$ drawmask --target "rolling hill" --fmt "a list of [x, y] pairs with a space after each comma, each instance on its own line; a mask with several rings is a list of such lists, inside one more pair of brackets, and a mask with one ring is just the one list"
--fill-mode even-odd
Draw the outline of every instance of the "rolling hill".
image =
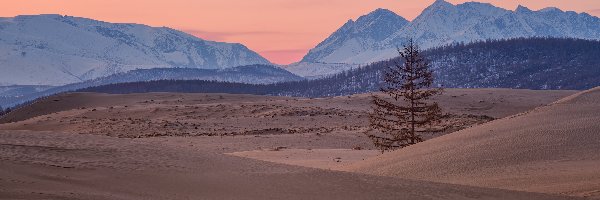
[[600, 193], [594, 189], [600, 185], [600, 144], [600, 114], [600, 86], [562, 99], [547, 106], [542, 106], [531, 111], [515, 115], [449, 134], [351, 165], [344, 170], [379, 175], [468, 185], [472, 185], [535, 192], [556, 193], [573, 195], [598, 197]]
[[[272, 84], [282, 82], [290, 82], [304, 80], [304, 79], [285, 70], [271, 65], [249, 65], [223, 69], [206, 69], [184, 68], [164, 68], [142, 69], [134, 70], [82, 82], [55, 87], [45, 88], [39, 91], [30, 91], [32, 86], [24, 87], [26, 90], [8, 90], [2, 93], [7, 95], [0, 96], [0, 106], [8, 107], [34, 100], [34, 99], [59, 93], [79, 90], [92, 87], [96, 87], [106, 85], [112, 85], [120, 83], [141, 82], [147, 82], [163, 80], [194, 80], [202, 82], [211, 81], [256, 84]], [[23, 88], [14, 86], [9, 88]]]

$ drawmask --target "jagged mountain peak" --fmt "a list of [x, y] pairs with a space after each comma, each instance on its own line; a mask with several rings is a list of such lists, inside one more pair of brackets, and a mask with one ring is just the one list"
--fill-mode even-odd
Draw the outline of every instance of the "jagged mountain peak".
[[356, 29], [360, 30], [370, 26], [376, 26], [380, 24], [399, 23], [405, 23], [409, 21], [390, 10], [379, 8], [365, 15], [359, 17], [355, 20], [350, 19], [339, 29], [334, 32], [334, 34], [352, 29]]
[[[363, 31], [364, 29], [371, 28], [381, 29], [386, 28], [392, 28], [399, 24], [402, 25], [408, 23], [408, 20], [387, 9], [378, 8], [366, 15], [359, 17], [355, 22], [356, 27], [357, 31]], [[386, 31], [384, 30], [374, 30], [377, 31]]]
[[[312, 49], [309, 52], [302, 60], [301, 62], [309, 62], [330, 63], [329, 61], [345, 56], [345, 54], [362, 51], [362, 47], [374, 45], [376, 41], [382, 40], [388, 37], [397, 30], [408, 23], [406, 19], [389, 10], [380, 8], [360, 17], [356, 21], [348, 20], [342, 27], [337, 30], [329, 37]], [[344, 48], [348, 48], [349, 52], [339, 52], [339, 54], [332, 54], [328, 53], [335, 49]]]
[[496, 7], [490, 4], [471, 2], [456, 5], [443, 1], [439, 1], [428, 7], [408, 25], [397, 31], [389, 37], [380, 42], [380, 46], [384, 46], [391, 49], [405, 42], [410, 38], [414, 39], [424, 48], [428, 48], [440, 44], [446, 44], [456, 42], [463, 39], [458, 39], [454, 37], [469, 37], [461, 33], [465, 27], [469, 27], [482, 21], [504, 15], [510, 11]]
[[[522, 37], [548, 37], [589, 39], [596, 40], [600, 39], [600, 18], [584, 13], [578, 13], [571, 11], [564, 11], [552, 7], [534, 11], [522, 5], [518, 6], [514, 11], [498, 7], [488, 3], [470, 2], [455, 5], [443, 0], [437, 0], [412, 21], [400, 26], [393, 27], [385, 25], [382, 21], [389, 21], [386, 19], [373, 21], [376, 14], [391, 13], [384, 10], [376, 10], [362, 17], [371, 22], [363, 24], [378, 24], [372, 27], [365, 26], [355, 22], [344, 27], [346, 34], [334, 33], [327, 41], [338, 41], [333, 45], [319, 46], [309, 52], [303, 61], [308, 61], [318, 63], [343, 63], [355, 65], [366, 64], [390, 58], [396, 56], [395, 47], [403, 44], [410, 38], [415, 39], [423, 49], [462, 42], [467, 43], [489, 39], [504, 39]], [[357, 31], [357, 27], [367, 28], [360, 33], [384, 32], [389, 37], [370, 37], [366, 40], [351, 34]], [[392, 29], [397, 29], [393, 32], [386, 32]], [[322, 71], [313, 69], [308, 71]]]
[[481, 13], [489, 12], [492, 13], [497, 13], [499, 12], [504, 13], [508, 11], [508, 10], [502, 8], [496, 7], [493, 5], [489, 3], [473, 2], [466, 2], [461, 4], [456, 5], [457, 9], [462, 10], [460, 11], [465, 12], [467, 10], [471, 11], [469, 12]]
[[426, 8], [424, 9], [423, 13], [430, 11], [437, 10], [441, 10], [451, 8], [456, 6], [444, 0], [436, 0], [435, 2]]
[[401, 17], [392, 11], [387, 9], [382, 8], [378, 8], [365, 15], [359, 17], [357, 21], [361, 19], [362, 18], [370, 18], [368, 17], [374, 18], [382, 16], [399, 17]]
[[522, 5], [518, 5], [516, 9], [515, 10], [516, 13], [528, 13], [533, 12], [532, 10]]
[[360, 25], [367, 25], [371, 23], [380, 23], [387, 20], [396, 21], [400, 20], [408, 21], [395, 13], [389, 10], [381, 8], [379, 8], [365, 15], [359, 17], [355, 22]]
[[470, 14], [485, 15], [490, 15], [495, 16], [506, 13], [508, 10], [501, 8], [497, 7], [489, 3], [473, 2], [467, 2], [455, 5], [444, 0], [440, 0], [435, 2], [424, 10], [415, 20], [421, 18], [425, 18], [429, 17], [433, 15], [438, 16], [457, 15], [466, 15]]

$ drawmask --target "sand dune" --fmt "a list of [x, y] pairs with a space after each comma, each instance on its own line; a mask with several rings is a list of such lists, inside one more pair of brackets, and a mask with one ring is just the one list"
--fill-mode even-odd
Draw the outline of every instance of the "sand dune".
[[[335, 132], [360, 132], [368, 126], [367, 113], [370, 109], [370, 96], [365, 94], [343, 97], [313, 99], [248, 95], [156, 93], [117, 95], [90, 93], [73, 93], [53, 96], [17, 110], [2, 118], [0, 122], [16, 122], [0, 125], [0, 129], [14, 130], [57, 131], [133, 138], [162, 136], [237, 135], [285, 134], [299, 134], [303, 133], [324, 134]], [[528, 110], [546, 104], [573, 93], [575, 91], [548, 91], [493, 89], [448, 89], [444, 95], [438, 98], [448, 115], [446, 119], [447, 123], [453, 125], [449, 132]]]
[[[315, 169], [276, 164], [226, 155], [222, 153], [254, 149], [258, 146], [289, 145], [297, 147], [318, 146], [322, 148], [339, 148], [339, 139], [326, 137], [318, 141], [310, 137], [289, 137], [293, 135], [277, 135], [269, 137], [240, 136], [232, 137], [159, 137], [130, 139], [84, 134], [76, 134], [52, 132], [12, 131], [0, 131], [0, 199], [176, 199], [499, 199], [577, 199], [562, 196], [428, 182]], [[346, 142], [356, 138], [345, 138]]]
[[423, 180], [527, 191], [566, 194], [580, 196], [600, 197], [600, 88], [595, 88], [565, 98], [547, 106], [540, 107], [528, 112], [497, 120], [423, 142], [413, 146], [350, 165], [345, 170], [377, 175]]
[[[312, 167], [331, 163], [329, 152], [337, 153], [333, 159], [344, 162], [356, 162], [373, 155], [374, 151], [358, 151], [364, 154], [357, 157], [350, 148], [372, 149], [371, 142], [359, 132], [366, 126], [366, 113], [369, 109], [369, 95], [315, 99], [217, 94], [179, 94], [163, 93], [116, 95], [85, 93], [74, 93], [51, 97], [15, 111], [2, 120], [19, 122], [0, 124], [0, 199], [580, 199], [575, 197], [458, 185], [392, 177], [380, 177], [367, 174], [343, 172], [286, 165], [235, 156], [242, 152], [260, 152], [256, 150], [285, 147], [289, 150], [269, 152], [283, 153], [279, 157], [295, 151], [300, 151], [290, 164]], [[452, 115], [451, 119], [462, 123], [459, 129], [488, 121], [480, 118], [498, 118], [522, 112], [574, 93], [573, 91], [544, 91], [489, 89], [467, 90], [449, 90], [440, 99]], [[328, 162], [306, 162], [311, 156], [299, 149], [312, 149]], [[335, 160], [331, 168], [341, 168]]]

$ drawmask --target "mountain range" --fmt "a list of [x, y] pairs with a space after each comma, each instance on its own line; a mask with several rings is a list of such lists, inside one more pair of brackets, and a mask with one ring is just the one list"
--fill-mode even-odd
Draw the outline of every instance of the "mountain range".
[[[269, 61], [240, 44], [225, 43], [204, 40], [180, 31], [165, 27], [152, 27], [138, 24], [112, 23], [77, 17], [57, 15], [25, 15], [8, 18], [0, 18], [0, 86], [6, 86], [0, 90], [0, 96], [11, 97], [40, 92], [56, 86], [84, 84], [99, 81], [106, 84], [130, 81], [142, 81], [172, 79], [188, 80], [192, 79], [225, 81], [260, 84], [302, 80], [302, 78], [281, 71], [279, 67], [273, 67]], [[577, 13], [556, 8], [547, 8], [536, 11], [520, 6], [514, 11], [496, 7], [490, 4], [473, 2], [454, 5], [443, 0], [437, 0], [413, 20], [409, 21], [387, 9], [378, 9], [355, 20], [350, 20], [308, 53], [300, 62], [280, 67], [297, 75], [310, 79], [326, 78], [345, 71], [358, 69], [375, 62], [397, 57], [396, 48], [412, 37], [424, 50], [443, 46], [475, 42], [492, 39], [544, 37], [559, 38], [576, 38], [590, 40], [600, 40], [600, 18], [584, 13]], [[536, 66], [540, 68], [550, 67], [550, 63], [543, 63], [547, 66]], [[182, 68], [199, 70], [186, 71]], [[455, 86], [469, 86], [465, 84]]]
[[[430, 61], [435, 80], [433, 85], [449, 88], [512, 88], [541, 90], [554, 89], [584, 90], [592, 88], [600, 85], [600, 47], [600, 41], [565, 38], [515, 38], [511, 39], [499, 39], [482, 41], [466, 44], [455, 44], [442, 47], [431, 48], [422, 52], [425, 58]], [[284, 86], [285, 90], [278, 90], [277, 95], [317, 97], [346, 95], [378, 91], [383, 83], [383, 75], [388, 67], [404, 61], [399, 57], [388, 60], [377, 62], [358, 68], [315, 80], [308, 80], [301, 84], [291, 84]]]
[[[499, 88], [538, 89], [559, 89], [580, 90], [598, 87], [600, 82], [600, 42], [580, 39], [534, 38], [517, 38], [515, 39], [487, 40], [468, 44], [456, 44], [443, 47], [428, 49], [422, 53], [430, 60], [435, 79], [434, 83], [435, 87], [458, 88]], [[404, 61], [398, 57], [393, 59], [378, 62], [341, 73], [318, 79], [260, 85], [196, 80], [166, 80], [130, 83], [120, 83], [87, 88], [79, 91], [125, 94], [124, 93], [161, 92], [180, 92], [193, 93], [216, 92], [305, 97], [327, 97], [365, 93], [378, 91], [383, 83], [383, 75], [388, 67]]]
[[0, 85], [51, 85], [56, 86], [79, 82], [137, 69], [185, 67], [189, 68], [212, 69], [221, 69], [254, 64], [272, 64], [268, 61], [243, 45], [203, 40], [183, 32], [164, 27], [152, 27], [138, 24], [110, 23], [84, 18], [56, 15], [31, 15], [6, 18], [0, 18], [0, 65], [2, 69], [0, 76]]
[[[361, 65], [392, 58], [397, 56], [396, 48], [403, 45], [409, 38], [413, 39], [424, 49], [458, 43], [467, 43], [489, 39], [505, 39], [512, 38], [535, 37], [575, 38], [596, 40], [600, 39], [600, 18], [584, 13], [578, 13], [571, 11], [564, 11], [552, 7], [534, 11], [522, 6], [517, 7], [514, 11], [501, 8], [485, 3], [470, 2], [454, 5], [443, 0], [437, 0], [413, 20], [409, 22], [405, 19], [388, 10], [378, 9], [364, 16], [359, 17], [356, 21], [349, 21], [310, 51], [300, 62], [285, 69], [303, 76], [315, 76], [314, 72], [318, 71], [323, 75], [330, 75]], [[340, 67], [328, 67], [327, 71], [312, 68], [323, 68], [322, 66], [328, 64], [335, 65]], [[343, 63], [348, 65], [339, 65]]]

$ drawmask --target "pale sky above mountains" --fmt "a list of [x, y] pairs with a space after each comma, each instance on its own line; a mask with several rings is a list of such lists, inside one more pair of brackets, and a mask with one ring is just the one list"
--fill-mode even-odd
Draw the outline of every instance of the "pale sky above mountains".
[[[414, 19], [425, 8], [434, 2], [434, 0], [277, 0], [173, 0], [166, 1], [148, 0], [1, 0], [0, 13], [1, 17], [12, 17], [17, 15], [36, 14], [58, 14], [83, 17], [112, 22], [138, 23], [154, 26], [166, 26], [181, 30], [207, 40], [242, 43], [271, 61], [280, 64], [286, 64], [298, 61], [311, 49], [342, 25], [349, 19], [355, 19], [377, 8], [386, 8], [410, 20]], [[534, 10], [538, 10], [547, 7], [552, 7], [579, 12], [586, 12], [592, 15], [600, 16], [600, 0], [480, 0], [506, 9], [513, 10], [520, 4]], [[453, 4], [467, 2], [464, 0], [447, 0]]]

